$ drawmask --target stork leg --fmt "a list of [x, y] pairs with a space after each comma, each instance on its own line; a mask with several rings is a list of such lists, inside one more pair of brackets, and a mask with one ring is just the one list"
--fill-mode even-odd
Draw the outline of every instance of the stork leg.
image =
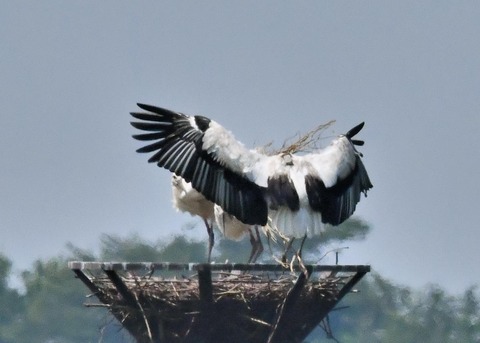
[[249, 230], [250, 239], [251, 247], [251, 251], [247, 263], [252, 263], [254, 256], [256, 252], [256, 240], [253, 233], [252, 232], [250, 228]]
[[300, 247], [298, 251], [298, 256], [301, 257], [302, 257], [302, 252], [305, 241], [307, 237], [307, 235], [305, 234], [302, 240]]
[[258, 225], [255, 225], [255, 231], [257, 239], [257, 249], [255, 257], [253, 261], [253, 263], [260, 257], [264, 250], [264, 247], [262, 242], [260, 236]]
[[250, 242], [252, 246], [250, 256], [247, 263], [255, 263], [259, 256], [260, 256], [264, 249], [262, 242], [260, 238], [259, 230], [257, 225], [255, 225], [255, 231], [256, 235], [253, 233], [251, 229], [249, 229], [250, 238]]
[[211, 261], [211, 254], [214, 244], [214, 236], [213, 225], [210, 225], [206, 219], [204, 219], [204, 222], [206, 226], [208, 235], [209, 236], [208, 247], [208, 263], [212, 262]]
[[290, 238], [288, 242], [283, 255], [282, 256], [281, 260], [283, 263], [287, 263], [287, 254], [289, 250], [290, 250], [295, 239], [293, 236], [292, 238]]

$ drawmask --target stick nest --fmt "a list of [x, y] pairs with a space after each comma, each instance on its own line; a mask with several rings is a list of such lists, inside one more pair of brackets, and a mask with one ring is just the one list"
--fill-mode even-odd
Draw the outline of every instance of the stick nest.
[[[294, 284], [297, 278], [296, 274], [283, 274], [275, 278], [271, 274], [266, 272], [262, 275], [245, 273], [213, 272], [212, 279], [212, 285], [213, 289], [212, 294], [215, 302], [225, 298], [246, 302], [265, 301], [276, 301], [283, 300], [288, 292]], [[131, 278], [123, 280], [131, 291], [149, 298], [161, 301], [174, 303], [178, 301], [195, 301], [200, 300], [198, 276], [196, 274], [189, 277], [185, 277], [163, 278], [159, 277], [145, 278]], [[305, 293], [317, 293], [322, 296], [329, 297], [335, 297], [337, 290], [337, 283], [341, 278], [326, 278], [319, 280], [311, 280], [305, 289]], [[105, 291], [110, 294], [108, 289], [113, 286], [107, 283]]]
[[[194, 342], [196, 337], [207, 337], [214, 334], [218, 343], [222, 341], [219, 337], [227, 338], [229, 342], [245, 341], [252, 342], [264, 342], [275, 325], [274, 320], [279, 309], [297, 280], [298, 273], [288, 272], [220, 272], [212, 271], [212, 293], [213, 301], [206, 307], [200, 296], [198, 275], [194, 273], [190, 276], [175, 276], [171, 277], [145, 276], [139, 277], [126, 272], [121, 277], [123, 282], [134, 296], [138, 306], [134, 307], [123, 299], [108, 278], [103, 277], [91, 278], [99, 290], [98, 298], [107, 305], [117, 318], [123, 318], [122, 324], [133, 333], [136, 327], [148, 328], [145, 332], [146, 342], [151, 335], [150, 328], [152, 322], [161, 323], [162, 330], [167, 342]], [[307, 322], [330, 304], [335, 302], [339, 290], [345, 283], [345, 276], [322, 276], [313, 274], [302, 290], [296, 305], [295, 323], [292, 319], [292, 327]]]

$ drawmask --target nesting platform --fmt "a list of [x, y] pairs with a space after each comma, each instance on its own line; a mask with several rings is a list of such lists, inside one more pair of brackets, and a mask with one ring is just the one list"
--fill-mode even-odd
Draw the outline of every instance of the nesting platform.
[[68, 265], [101, 303], [91, 303], [86, 306], [105, 306], [139, 343], [148, 342], [267, 342], [271, 343], [286, 342], [302, 342], [308, 335], [371, 268], [365, 265], [309, 265], [288, 269], [276, 264], [205, 264], [151, 263], [73, 262]]

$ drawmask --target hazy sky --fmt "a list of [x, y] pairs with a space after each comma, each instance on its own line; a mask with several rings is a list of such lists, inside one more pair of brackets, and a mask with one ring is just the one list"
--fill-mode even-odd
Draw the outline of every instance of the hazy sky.
[[[250, 147], [274, 140], [279, 145], [285, 138], [335, 118], [337, 122], [328, 135], [341, 134], [363, 120], [367, 123], [359, 138], [365, 140], [364, 161], [374, 186], [367, 199], [362, 199], [355, 213], [374, 227], [367, 241], [355, 243], [341, 256], [342, 263], [367, 264], [387, 278], [416, 287], [436, 282], [454, 293], [480, 281], [479, 185], [480, 77], [480, 4], [476, 1], [314, 1], [292, 2], [266, 1], [183, 1], [99, 1], [4, 1], [0, 15], [0, 102], [1, 106], [0, 145], [0, 250], [14, 261], [16, 270], [30, 267], [34, 259], [59, 255], [68, 241], [86, 249], [97, 249], [101, 233], [127, 234], [134, 232], [154, 241], [177, 231], [193, 218], [175, 212], [171, 205], [170, 174], [146, 162], [148, 156], [135, 153], [140, 144], [132, 139], [129, 111], [136, 110], [136, 102], [150, 103], [191, 114], [205, 114], [234, 132], [236, 137]], [[202, 225], [198, 222], [198, 237], [207, 238]]]

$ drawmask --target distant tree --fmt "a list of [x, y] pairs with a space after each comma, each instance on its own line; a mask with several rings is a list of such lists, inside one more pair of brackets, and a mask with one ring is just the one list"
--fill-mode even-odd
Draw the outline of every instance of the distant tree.
[[120, 236], [103, 234], [100, 239], [100, 260], [109, 261], [126, 261], [131, 262], [154, 261], [158, 261], [162, 259], [161, 244], [154, 242], [149, 242], [139, 237], [138, 234], [133, 234], [125, 238], [121, 238]]
[[194, 240], [190, 240], [183, 236], [175, 236], [172, 241], [167, 244], [161, 246], [161, 260], [166, 261], [177, 262], [181, 263], [194, 262], [206, 262], [206, 252], [207, 248], [205, 243]]
[[0, 255], [0, 342], [14, 342], [15, 337], [13, 328], [20, 319], [21, 314], [24, 310], [24, 304], [21, 296], [16, 289], [13, 289], [8, 286], [8, 281], [11, 271], [12, 263], [8, 258], [1, 254]]
[[461, 299], [460, 298], [458, 324], [457, 329], [453, 338], [460, 342], [480, 342], [480, 300], [477, 295], [477, 287], [470, 287], [465, 292]]
[[431, 286], [419, 302], [419, 306], [415, 306], [412, 312], [410, 310], [410, 315], [417, 318], [417, 322], [421, 324], [416, 336], [424, 342], [452, 342], [452, 331], [456, 324], [456, 317], [458, 314], [455, 307], [455, 299], [451, 296], [447, 295], [446, 292], [437, 286]]
[[[144, 239], [140, 238], [137, 234], [133, 234], [125, 238], [115, 235], [109, 235], [103, 234], [101, 238], [100, 257], [96, 259], [107, 261], [150, 262], [161, 262], [165, 261], [178, 262], [204, 262], [206, 258], [206, 245], [202, 242], [193, 240], [189, 240], [184, 236], [179, 235], [173, 236], [171, 240], [167, 241], [162, 241], [150, 242]], [[88, 253], [71, 247], [71, 250], [84, 255], [88, 255]]]
[[[373, 272], [359, 283], [355, 289], [359, 292], [347, 295], [337, 307], [342, 309], [337, 311], [333, 311], [330, 315], [330, 321], [334, 335], [341, 343], [350, 342], [366, 343], [383, 342], [389, 342], [385, 337], [391, 322], [401, 326], [397, 316], [402, 310], [409, 303], [411, 295], [409, 289], [397, 286]], [[327, 342], [326, 338], [320, 342]]]
[[22, 298], [25, 308], [24, 312], [10, 330], [16, 338], [11, 342], [87, 342], [93, 337], [98, 334], [100, 329], [99, 324], [106, 315], [97, 310], [86, 312], [81, 305], [84, 300], [85, 288], [73, 276], [71, 271], [66, 268], [66, 260], [62, 258], [53, 258], [46, 261], [36, 261], [32, 270], [23, 272], [22, 276], [25, 287], [25, 294]]
[[[311, 237], [305, 240], [302, 252], [305, 260], [310, 263], [318, 263], [320, 258], [334, 245], [340, 245], [345, 246], [347, 241], [362, 240], [366, 238], [371, 229], [370, 225], [361, 219], [354, 217], [335, 227], [327, 226], [325, 231], [322, 235]], [[249, 237], [247, 234], [242, 241], [234, 241], [222, 238], [221, 233], [217, 233], [217, 237], [214, 255], [216, 261], [223, 262], [227, 260], [231, 262], [246, 262], [249, 256], [251, 246], [249, 241]], [[277, 259], [283, 254], [285, 246], [281, 239], [276, 243], [266, 238], [262, 233], [261, 238], [263, 242], [265, 250], [259, 260], [265, 262], [275, 262], [272, 253]], [[292, 248], [295, 250], [299, 249], [301, 239], [297, 239]]]
[[357, 217], [353, 217], [338, 226], [326, 226], [326, 230], [322, 235], [313, 237], [306, 239], [303, 249], [303, 256], [306, 261], [310, 263], [320, 263], [319, 258], [323, 257], [328, 250], [342, 248], [348, 246], [348, 241], [358, 241], [363, 240], [367, 237], [371, 230], [371, 226], [363, 220]]
[[[463, 343], [480, 342], [480, 326], [479, 299], [475, 292], [476, 288], [469, 288], [462, 297], [453, 297], [437, 286], [431, 286], [423, 291], [412, 291], [410, 288], [396, 285], [377, 274], [373, 273], [361, 281], [357, 288], [359, 293], [349, 294], [337, 307], [341, 309], [330, 313], [330, 322], [335, 338], [342, 343], [378, 343], [382, 342], [411, 343], [422, 342]], [[309, 338], [308, 343], [320, 343], [332, 342], [318, 328]]]

